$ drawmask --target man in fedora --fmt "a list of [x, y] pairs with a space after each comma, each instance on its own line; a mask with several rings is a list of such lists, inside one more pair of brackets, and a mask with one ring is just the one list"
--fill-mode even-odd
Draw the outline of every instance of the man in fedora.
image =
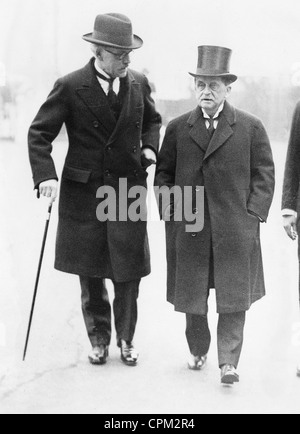
[[238, 77], [229, 72], [231, 50], [222, 47], [200, 46], [197, 74], [191, 74], [195, 79], [195, 90], [198, 108], [174, 120], [169, 124], [157, 164], [156, 185], [161, 188], [179, 186], [183, 190], [186, 186], [193, 187], [193, 200], [195, 204], [197, 192], [204, 188], [204, 209], [194, 208], [194, 214], [204, 213], [204, 227], [202, 231], [190, 233], [186, 231], [187, 223], [184, 218], [178, 221], [179, 202], [173, 200], [160, 208], [161, 216], [166, 222], [168, 277], [168, 301], [174, 305], [176, 311], [186, 313], [187, 324], [186, 335], [191, 353], [188, 365], [191, 370], [201, 370], [205, 365], [211, 341], [208, 319], [208, 300], [210, 289], [215, 288], [219, 315], [218, 334], [218, 349], [222, 383], [231, 384], [239, 381], [237, 370], [241, 353], [246, 315], [252, 304], [265, 295], [265, 290], [260, 240], [260, 223], [266, 222], [274, 193], [274, 165], [269, 141], [262, 123], [255, 117], [232, 107], [226, 100], [231, 91], [231, 85]]
[[147, 79], [144, 75], [129, 69], [131, 52], [142, 47], [143, 41], [133, 33], [131, 21], [126, 16], [114, 13], [97, 16], [93, 32], [82, 37], [91, 44], [94, 56], [84, 68], [58, 80], [48, 98], [41, 108], [31, 126], [29, 133], [29, 152], [35, 187], [40, 194], [55, 200], [58, 190], [58, 178], [51, 155], [53, 142], [65, 123], [69, 141], [69, 147], [62, 175], [60, 198], [55, 268], [64, 272], [79, 275], [82, 292], [82, 310], [92, 349], [89, 359], [92, 364], [106, 364], [111, 338], [111, 307], [104, 279], [112, 279], [115, 288], [114, 313], [118, 345], [121, 350], [121, 358], [126, 365], [135, 366], [139, 359], [133, 343], [137, 320], [137, 302], [141, 278], [150, 274], [150, 258], [146, 222], [119, 218], [115, 221], [97, 219], [96, 211], [101, 200], [96, 197], [99, 187], [114, 188], [118, 205], [120, 179], [126, 182], [127, 189], [137, 186], [146, 188], [148, 175], [146, 169], [155, 162], [159, 144], [159, 132], [162, 118], [156, 111]]

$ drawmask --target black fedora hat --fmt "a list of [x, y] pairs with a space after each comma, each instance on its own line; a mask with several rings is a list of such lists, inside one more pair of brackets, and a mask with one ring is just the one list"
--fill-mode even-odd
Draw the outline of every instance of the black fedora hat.
[[124, 15], [116, 13], [111, 13], [107, 14], [99, 15], [96, 18], [93, 32], [83, 36], [84, 41], [103, 46], [125, 49], [132, 50], [140, 48], [143, 44], [143, 40], [137, 36], [133, 34], [132, 28], [132, 24], [129, 18]]
[[190, 73], [193, 77], [206, 76], [216, 77], [220, 77], [225, 78], [231, 83], [235, 82], [239, 78], [235, 75], [230, 73], [230, 63], [232, 52], [232, 50], [223, 47], [215, 46], [208, 46], [207, 45], [198, 47], [198, 64], [196, 74]]

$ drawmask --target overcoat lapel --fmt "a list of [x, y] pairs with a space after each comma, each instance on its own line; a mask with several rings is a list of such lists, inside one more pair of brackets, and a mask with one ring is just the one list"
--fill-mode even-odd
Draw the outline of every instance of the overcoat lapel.
[[205, 153], [209, 144], [209, 137], [203, 116], [200, 107], [197, 107], [191, 114], [190, 119], [189, 117], [188, 123], [191, 127], [190, 134], [191, 138], [199, 145]]
[[114, 130], [116, 126], [116, 121], [113, 114], [110, 109], [107, 98], [98, 81], [96, 76], [93, 71], [92, 63], [90, 62], [84, 70], [83, 83], [81, 87], [76, 89], [77, 93], [89, 109], [99, 121], [106, 130], [111, 135]]
[[123, 131], [130, 126], [129, 118], [133, 115], [131, 114], [135, 114], [135, 109], [139, 106], [141, 106], [143, 102], [141, 99], [142, 92], [141, 94], [140, 83], [136, 82], [132, 74], [128, 71], [126, 87], [127, 85], [127, 91], [124, 98], [120, 115], [118, 120], [115, 126], [114, 130], [110, 138], [110, 144], [115, 140], [119, 131], [125, 132]]
[[232, 136], [233, 132], [232, 126], [236, 123], [236, 113], [233, 107], [226, 102], [217, 128], [209, 144], [209, 135], [208, 134], [204, 119], [200, 107], [198, 107], [192, 112], [188, 122], [192, 128], [191, 127], [190, 134], [191, 138], [198, 144], [205, 153], [204, 159], [208, 158], [222, 146], [225, 144], [228, 139]]
[[229, 138], [233, 135], [233, 131], [232, 127], [236, 122], [236, 114], [235, 109], [226, 102], [217, 128], [208, 147], [204, 160], [208, 158], [222, 146], [224, 145]]
[[121, 111], [120, 116], [117, 122], [109, 106], [106, 95], [99, 84], [96, 76], [93, 71], [92, 63], [89, 63], [84, 70], [83, 86], [77, 89], [77, 93], [90, 110], [98, 119], [109, 134], [110, 138], [110, 143], [112, 143], [116, 137], [117, 133], [124, 127], [127, 122], [129, 128], [128, 118], [135, 108], [143, 104], [141, 97], [140, 84], [136, 82], [129, 70], [127, 77], [127, 91], [125, 95]]

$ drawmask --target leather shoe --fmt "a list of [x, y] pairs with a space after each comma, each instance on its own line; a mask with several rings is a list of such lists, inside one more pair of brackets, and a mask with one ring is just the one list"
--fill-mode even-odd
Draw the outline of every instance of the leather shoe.
[[236, 368], [232, 365], [226, 364], [228, 365], [224, 365], [221, 369], [221, 383], [223, 384], [232, 385], [239, 382], [239, 376], [237, 373]]
[[121, 340], [120, 344], [121, 352], [121, 358], [122, 362], [128, 366], [136, 366], [138, 362], [139, 355], [135, 349], [133, 343], [122, 340]]
[[203, 369], [205, 366], [207, 362], [207, 355], [205, 356], [199, 357], [201, 356], [195, 356], [191, 355], [189, 360], [188, 361], [188, 368], [191, 370], [199, 371]]
[[92, 365], [103, 365], [107, 363], [107, 359], [109, 355], [109, 350], [108, 346], [104, 345], [101, 345], [94, 347], [89, 355], [89, 360]]

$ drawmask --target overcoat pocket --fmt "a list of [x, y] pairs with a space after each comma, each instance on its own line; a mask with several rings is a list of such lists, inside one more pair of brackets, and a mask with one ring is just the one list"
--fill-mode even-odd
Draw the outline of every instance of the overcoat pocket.
[[76, 168], [68, 166], [65, 166], [63, 170], [62, 177], [64, 179], [65, 179], [85, 184], [89, 181], [92, 172], [91, 170]]

